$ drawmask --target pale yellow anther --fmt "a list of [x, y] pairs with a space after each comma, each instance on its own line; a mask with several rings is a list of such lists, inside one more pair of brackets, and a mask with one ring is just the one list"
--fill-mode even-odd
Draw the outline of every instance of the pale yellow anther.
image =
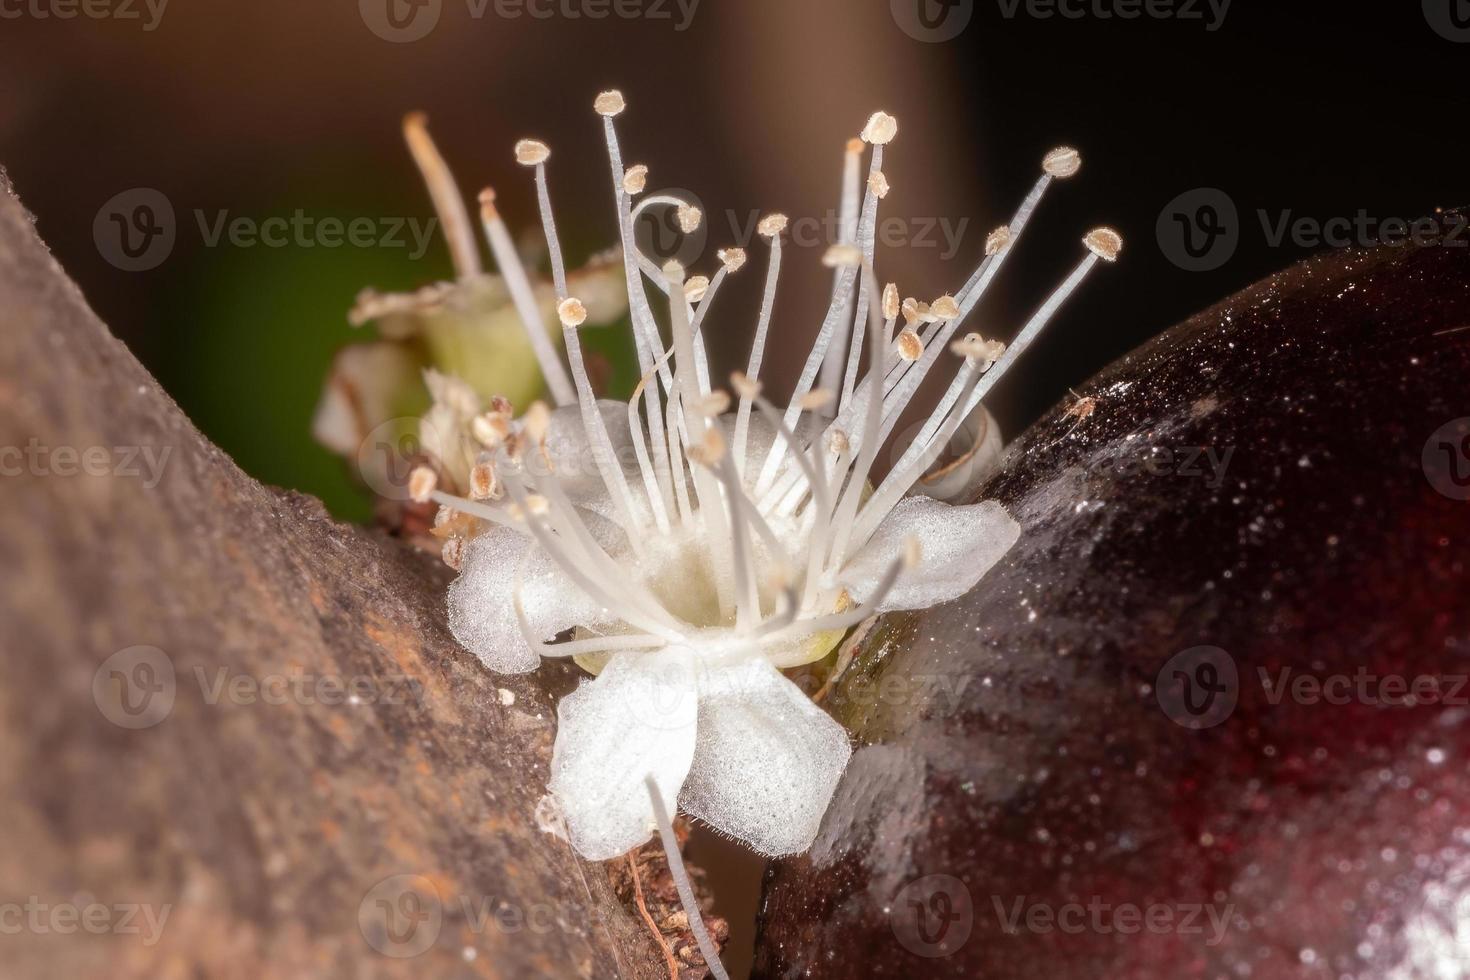
[[549, 429], [550, 421], [550, 410], [544, 402], [536, 401], [529, 405], [522, 420], [525, 433], [535, 444], [542, 444]]
[[835, 397], [834, 393], [826, 389], [818, 388], [810, 391], [800, 399], [800, 408], [805, 411], [815, 411], [831, 403]]
[[973, 362], [984, 360], [986, 353], [986, 343], [979, 333], [972, 332], [959, 339], [952, 342], [950, 348], [953, 353], [964, 357]]
[[862, 153], [865, 146], [864, 142], [861, 138], [855, 137], [848, 140], [845, 148], [847, 153], [856, 155]]
[[550, 152], [549, 146], [542, 141], [531, 139], [522, 139], [515, 144], [514, 152], [517, 162], [523, 165], [532, 166], [542, 163], [549, 158]]
[[1106, 261], [1111, 262], [1115, 261], [1120, 253], [1123, 246], [1123, 242], [1121, 236], [1111, 228], [1101, 227], [1091, 231], [1084, 237], [1083, 242], [1087, 249]]
[[446, 539], [441, 550], [441, 557], [446, 566], [455, 571], [460, 571], [462, 566], [464, 547], [464, 539], [457, 534]]
[[611, 117], [620, 114], [626, 107], [626, 103], [621, 92], [615, 89], [605, 91], [598, 94], [594, 102], [594, 108], [597, 113], [606, 117]]
[[947, 294], [936, 299], [930, 305], [930, 314], [941, 320], [948, 320], [953, 319], [959, 315], [960, 310], [957, 302], [952, 295]]
[[430, 467], [419, 466], [414, 468], [410, 475], [408, 487], [410, 498], [417, 503], [427, 502], [437, 486], [438, 480], [436, 473]]
[[900, 299], [896, 283], [888, 283], [883, 290], [882, 299], [882, 311], [885, 318], [889, 320], [895, 320], [900, 312]]
[[476, 416], [471, 423], [471, 433], [480, 444], [491, 450], [501, 444], [510, 432], [510, 415], [504, 412], [494, 411]]
[[568, 297], [560, 302], [557, 307], [558, 317], [563, 325], [574, 328], [580, 326], [587, 318], [587, 311], [583, 303], [575, 297]]
[[873, 113], [862, 131], [861, 138], [865, 141], [872, 144], [888, 144], [896, 135], [898, 127], [897, 119], [883, 111]]
[[728, 410], [731, 402], [730, 395], [724, 391], [717, 390], [703, 397], [699, 403], [699, 410], [705, 417], [716, 417]]
[[1056, 178], [1067, 178], [1077, 173], [1081, 165], [1081, 159], [1078, 151], [1071, 147], [1063, 146], [1054, 149], [1047, 153], [1042, 164], [1044, 172]]
[[1007, 247], [1012, 239], [1012, 233], [1008, 225], [1004, 225], [997, 228], [990, 233], [985, 242], [985, 256], [991, 256], [996, 255]]
[[686, 234], [692, 233], [698, 229], [702, 221], [702, 211], [693, 205], [681, 204], [676, 211], [676, 220], [682, 232]]
[[762, 218], [757, 226], [758, 233], [763, 236], [773, 238], [782, 233], [787, 226], [788, 220], [785, 214], [773, 213]]
[[910, 326], [920, 321], [920, 314], [919, 309], [921, 305], [914, 297], [908, 297], [903, 300], [901, 306], [901, 312], [906, 324]]
[[624, 191], [631, 195], [639, 194], [646, 188], [648, 173], [648, 167], [642, 164], [638, 164], [628, 168], [624, 173], [622, 184]]
[[697, 303], [702, 299], [708, 290], [710, 283], [708, 277], [701, 275], [691, 277], [685, 282], [683, 291], [687, 300], [692, 303]]
[[841, 429], [833, 429], [828, 439], [828, 447], [831, 452], [836, 455], [840, 455], [850, 450], [850, 440], [846, 432]]
[[499, 495], [499, 485], [492, 465], [487, 462], [480, 462], [471, 468], [469, 483], [470, 495], [472, 499], [481, 500], [492, 499]]
[[730, 248], [717, 251], [717, 257], [729, 274], [737, 271], [745, 264], [747, 257], [744, 248]]
[[877, 198], [882, 199], [886, 197], [890, 189], [890, 185], [886, 177], [881, 170], [872, 174], [869, 178], [868, 183], [868, 187]]
[[669, 259], [662, 267], [662, 271], [666, 279], [671, 282], [682, 283], [686, 270], [682, 263], [674, 259]]
[[479, 192], [478, 197], [482, 218], [487, 221], [496, 221], [500, 220], [497, 208], [495, 207], [496, 193], [492, 187], [486, 187]]
[[911, 363], [918, 360], [923, 353], [923, 344], [918, 334], [911, 328], [906, 328], [897, 335], [894, 342], [897, 353], [904, 361]]
[[730, 377], [731, 386], [742, 399], [754, 399], [760, 394], [761, 388], [760, 382], [751, 379], [742, 371], [733, 371]]
[[824, 254], [822, 260], [823, 265], [830, 268], [855, 267], [861, 265], [863, 257], [861, 250], [854, 245], [841, 243], [830, 246]]
[[726, 453], [726, 442], [720, 429], [715, 426], [709, 426], [706, 430], [700, 444], [689, 448], [688, 455], [696, 462], [706, 466], [713, 466], [719, 463], [724, 457]]

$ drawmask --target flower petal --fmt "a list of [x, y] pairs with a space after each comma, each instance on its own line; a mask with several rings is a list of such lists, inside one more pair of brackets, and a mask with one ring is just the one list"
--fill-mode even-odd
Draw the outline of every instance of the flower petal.
[[490, 669], [502, 673], [520, 673], [536, 669], [540, 657], [528, 646], [518, 623], [513, 598], [519, 569], [522, 607], [534, 631], [543, 642], [574, 626], [595, 626], [612, 620], [604, 608], [581, 590], [534, 541], [507, 527], [493, 526], [466, 543], [460, 576], [451, 584], [448, 595], [449, 623], [455, 638]]
[[702, 675], [700, 687], [697, 747], [679, 804], [689, 813], [769, 856], [800, 853], [810, 846], [851, 752], [846, 731], [763, 658]]
[[[528, 453], [524, 460], [531, 483], [546, 471], [548, 462], [560, 485], [574, 505], [612, 519], [618, 513], [599, 471], [577, 405], [559, 407], [552, 411], [545, 442], [545, 457], [537, 452]], [[626, 403], [600, 399], [596, 404], [606, 426], [614, 455], [625, 474], [631, 477], [636, 473], [637, 463], [632, 447]]]
[[677, 799], [694, 755], [698, 708], [692, 654], [686, 648], [672, 648], [654, 653], [616, 655], [601, 674], [563, 698], [558, 708], [559, 728], [554, 749], [549, 787], [561, 808], [572, 845], [589, 861], [614, 858], [643, 843], [655, 828], [653, 808], [644, 780], [651, 773], [665, 800]]
[[922, 554], [917, 567], [902, 572], [892, 590], [879, 604], [879, 611], [924, 608], [956, 598], [971, 589], [1019, 538], [1020, 527], [998, 502], [990, 501], [955, 507], [922, 495], [902, 499], [858, 554], [843, 568], [840, 578], [854, 599], [861, 603], [870, 596], [894, 559], [902, 553], [906, 537], [917, 538]]

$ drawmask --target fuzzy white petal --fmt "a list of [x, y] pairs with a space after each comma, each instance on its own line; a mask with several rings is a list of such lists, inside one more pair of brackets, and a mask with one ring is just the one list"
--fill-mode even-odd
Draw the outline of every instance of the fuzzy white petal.
[[600, 604], [586, 595], [534, 542], [510, 528], [494, 526], [470, 541], [465, 548], [461, 573], [448, 590], [449, 627], [460, 644], [473, 653], [490, 669], [502, 673], [521, 673], [535, 669], [540, 660], [528, 645], [517, 621], [513, 598], [519, 568], [522, 606], [534, 631], [543, 642], [576, 625], [595, 626], [611, 619]]
[[1006, 553], [1019, 537], [1020, 527], [998, 502], [990, 501], [955, 507], [920, 495], [901, 500], [863, 548], [844, 568], [840, 578], [857, 603], [867, 600], [894, 558], [902, 554], [906, 537], [917, 538], [922, 553], [918, 565], [901, 573], [894, 587], [879, 605], [879, 611], [925, 608], [964, 595]]
[[591, 860], [606, 860], [622, 854], [644, 842], [655, 828], [653, 809], [644, 780], [651, 773], [665, 801], [677, 799], [695, 753], [697, 702], [693, 657], [687, 649], [673, 648], [655, 653], [615, 656], [598, 678], [586, 682], [561, 700], [558, 710], [559, 726], [554, 749], [549, 787], [565, 817], [569, 839], [580, 854]]
[[810, 846], [851, 752], [846, 731], [763, 658], [736, 666], [708, 672], [701, 678], [697, 745], [680, 804], [688, 812], [764, 854], [774, 856], [803, 852]]
[[[585, 431], [578, 406], [571, 405], [552, 410], [546, 437], [545, 451], [557, 479], [573, 503], [606, 517], [615, 517], [617, 512], [598, 469]], [[631, 475], [630, 464], [636, 469], [636, 458], [633, 454], [626, 403], [599, 399], [598, 408], [607, 428], [613, 453], [626, 473]], [[530, 452], [525, 460], [532, 483], [547, 464], [537, 452]]]

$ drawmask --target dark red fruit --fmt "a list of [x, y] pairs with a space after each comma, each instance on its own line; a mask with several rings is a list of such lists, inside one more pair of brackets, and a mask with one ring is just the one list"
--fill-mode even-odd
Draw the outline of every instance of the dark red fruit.
[[772, 867], [763, 906], [756, 976], [1067, 978], [1309, 977], [1402, 978], [1470, 976], [1470, 485], [1470, 250], [1460, 244], [1325, 254], [1253, 286], [1119, 361], [1080, 390], [1092, 411], [1068, 401], [1028, 431], [983, 494], [1003, 500], [1025, 529], [1013, 552], [965, 599], [917, 615], [889, 617], [871, 634], [831, 701], [861, 742], [812, 853]]

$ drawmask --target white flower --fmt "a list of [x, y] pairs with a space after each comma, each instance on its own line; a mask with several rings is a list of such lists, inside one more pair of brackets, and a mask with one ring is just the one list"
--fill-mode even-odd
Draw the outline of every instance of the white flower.
[[[702, 323], [727, 273], [745, 264], [744, 250], [726, 249], [712, 278], [690, 287], [677, 263], [657, 269], [633, 244], [634, 205], [612, 120], [624, 101], [607, 92], [600, 98], [624, 254], [639, 258], [625, 270], [634, 336], [644, 379], [628, 404], [595, 399], [576, 332], [586, 310], [568, 294], [547, 191], [544, 153], [531, 154], [563, 323], [567, 366], [547, 344], [538, 347], [558, 408], [533, 410], [487, 443], [479, 465], [493, 467], [498, 501], [470, 501], [419, 485], [419, 493], [483, 523], [484, 531], [455, 547], [463, 568], [449, 595], [450, 624], [460, 642], [498, 672], [531, 671], [542, 657], [572, 656], [597, 675], [562, 700], [550, 784], [572, 843], [587, 859], [610, 859], [646, 841], [656, 822], [646, 778], [684, 810], [769, 856], [808, 848], [851, 752], [845, 730], [779, 672], [825, 656], [846, 629], [879, 612], [928, 607], [964, 595], [1017, 540], [1019, 526], [995, 501], [953, 506], [910, 491], [990, 388], [1100, 259], [1114, 259], [1122, 242], [1106, 228], [1088, 234], [1088, 255], [1008, 346], [958, 332], [1005, 260], [1050, 181], [1077, 168], [1050, 166], [963, 289], [928, 303], [898, 300], [896, 288], [880, 292], [872, 263], [883, 151], [898, 129], [892, 117], [877, 113], [864, 129], [871, 155], [866, 186], [853, 163], [843, 177], [844, 242], [829, 250], [825, 262], [836, 270], [830, 306], [787, 408], [763, 398], [758, 381], [781, 263], [783, 216], [770, 215], [758, 225], [771, 250], [765, 288], [747, 368], [732, 377], [734, 398], [712, 387], [701, 337]], [[927, 422], [881, 480], [870, 481], [879, 452], [920, 385], [949, 349], [964, 358]], [[669, 319], [667, 348], [649, 298], [649, 282]], [[837, 391], [812, 390], [823, 365], [842, 383]], [[679, 218], [687, 232], [699, 213], [685, 204]], [[899, 343], [893, 334], [900, 313], [908, 327]]]

